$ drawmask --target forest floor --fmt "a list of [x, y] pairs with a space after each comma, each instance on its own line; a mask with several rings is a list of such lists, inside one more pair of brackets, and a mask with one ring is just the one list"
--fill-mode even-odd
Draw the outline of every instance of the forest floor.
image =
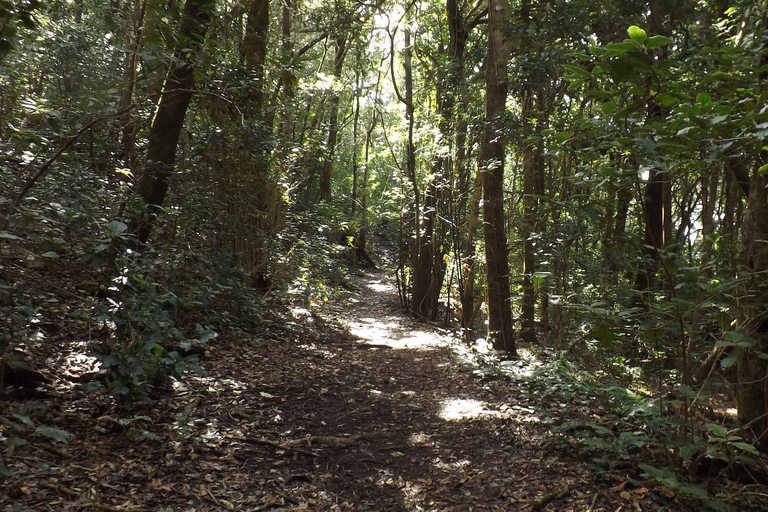
[[[597, 479], [574, 453], [560, 451], [548, 438], [548, 428], [534, 412], [535, 397], [516, 392], [505, 382], [484, 380], [475, 375], [465, 347], [442, 329], [402, 312], [390, 274], [380, 270], [357, 273], [349, 290], [315, 311], [293, 310], [297, 331], [284, 328], [284, 340], [230, 341], [216, 345], [201, 363], [208, 377], [192, 375], [177, 383], [151, 408], [127, 415], [116, 412], [111, 397], [87, 393], [76, 379], [53, 374], [89, 370], [76, 333], [59, 332], [56, 347], [49, 349], [51, 382], [34, 402], [48, 425], [72, 433], [65, 444], [39, 435], [33, 443], [5, 453], [1, 462], [13, 468], [0, 496], [0, 510], [205, 511], [355, 510], [386, 511], [612, 511], [689, 510], [682, 504], [655, 491]], [[0, 396], [1, 416], [29, 406], [30, 399]]]

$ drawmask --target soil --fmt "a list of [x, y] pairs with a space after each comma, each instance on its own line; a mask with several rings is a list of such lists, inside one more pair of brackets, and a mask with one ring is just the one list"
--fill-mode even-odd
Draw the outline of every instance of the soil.
[[382, 270], [357, 274], [355, 286], [329, 304], [308, 311], [297, 307], [290, 318], [273, 324], [285, 339], [233, 340], [214, 346], [201, 363], [208, 377], [191, 374], [175, 384], [153, 407], [127, 414], [118, 412], [110, 396], [88, 394], [77, 377], [92, 370], [76, 335], [61, 333], [46, 376], [52, 384], [41, 383], [38, 397], [19, 396], [11, 386], [0, 399], [0, 415], [13, 419], [12, 410], [40, 411], [45, 424], [71, 433], [65, 443], [40, 435], [27, 445], [8, 449], [1, 462], [13, 469], [0, 496], [1, 510], [206, 511], [356, 510], [385, 511], [610, 511], [688, 510], [684, 505], [651, 490], [597, 479], [574, 453], [560, 451], [548, 439], [548, 428], [534, 412], [532, 399], [497, 381], [484, 381], [475, 375], [465, 347], [442, 328], [403, 313], [389, 275]]

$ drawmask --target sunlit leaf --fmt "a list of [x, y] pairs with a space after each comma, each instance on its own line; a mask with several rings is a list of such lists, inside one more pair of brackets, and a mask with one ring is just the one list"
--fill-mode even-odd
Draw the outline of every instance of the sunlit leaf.
[[642, 45], [648, 37], [645, 31], [641, 28], [633, 25], [628, 28], [628, 34], [632, 40]]
[[617, 104], [616, 103], [612, 101], [608, 101], [601, 104], [601, 111], [605, 114], [610, 114], [614, 112], [619, 108]]

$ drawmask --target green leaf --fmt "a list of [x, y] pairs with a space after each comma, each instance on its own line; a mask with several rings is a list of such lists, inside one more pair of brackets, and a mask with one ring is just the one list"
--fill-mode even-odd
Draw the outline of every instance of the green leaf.
[[27, 442], [27, 441], [21, 438], [15, 437], [11, 437], [6, 439], [5, 444], [9, 446], [16, 447], [22, 446], [28, 443]]
[[622, 118], [630, 115], [640, 110], [646, 103], [645, 99], [640, 99], [625, 107], [616, 113], [616, 117]]
[[731, 367], [735, 365], [738, 359], [739, 354], [738, 351], [732, 351], [725, 357], [721, 360], [720, 365], [721, 369], [726, 369]]
[[65, 443], [67, 442], [66, 438], [74, 435], [64, 430], [46, 426], [42, 425], [36, 428], [36, 433], [40, 434], [55, 440], [59, 442]]
[[587, 71], [577, 66], [569, 65], [564, 65], [564, 68], [572, 74], [567, 78], [571, 79], [580, 78], [588, 78], [592, 75]]
[[710, 126], [720, 123], [726, 120], [729, 117], [726, 115], [716, 115], [718, 116], [714, 116], [707, 121], [707, 124]]
[[634, 69], [631, 63], [625, 59], [615, 59], [610, 62], [609, 67], [609, 72], [612, 79], [617, 82], [625, 82], [630, 80], [634, 73]]
[[732, 445], [737, 448], [743, 451], [751, 454], [759, 457], [759, 451], [751, 444], [743, 442], [733, 442]]
[[11, 414], [14, 418], [18, 420], [25, 425], [30, 428], [34, 428], [34, 424], [29, 417], [18, 410], [14, 410]]
[[614, 341], [614, 330], [609, 326], [605, 324], [600, 324], [593, 328], [593, 334], [596, 339], [600, 340], [603, 347], [607, 349], [611, 349], [613, 345]]
[[53, 259], [57, 259], [61, 257], [55, 252], [53, 251], [49, 251], [42, 254], [41, 253], [41, 257], [46, 258]]
[[729, 431], [724, 427], [720, 425], [710, 423], [706, 425], [708, 430], [718, 437], [723, 438], [727, 437]]
[[644, 43], [645, 47], [649, 49], [654, 49], [671, 43], [672, 39], [668, 37], [660, 35], [656, 35], [648, 38]]
[[710, 95], [707, 93], [703, 92], [696, 95], [696, 103], [702, 105], [712, 104], [712, 99]]
[[656, 103], [665, 107], [670, 107], [675, 105], [679, 103], [678, 98], [666, 93], [658, 93], [654, 98]]
[[681, 493], [701, 499], [705, 499], [709, 497], [708, 493], [704, 487], [697, 485], [680, 485], [677, 490]]
[[192, 363], [187, 363], [188, 368], [190, 369], [202, 377], [206, 377], [208, 375], [207, 374], [201, 367], [196, 364]]
[[594, 46], [590, 46], [589, 51], [594, 55], [599, 57], [603, 55], [605, 51], [602, 47]]
[[637, 44], [632, 41], [627, 41], [620, 43], [610, 43], [605, 46], [607, 50], [604, 56], [606, 58], [618, 56], [622, 55], [628, 51], [632, 50], [636, 50], [638, 48]]
[[617, 104], [612, 101], [608, 101], [601, 104], [601, 109], [604, 114], [610, 114], [614, 112], [619, 108]]
[[648, 37], [646, 32], [642, 28], [633, 25], [628, 28], [627, 32], [631, 39], [637, 43], [642, 44], [645, 42]]
[[641, 463], [637, 465], [641, 470], [645, 472], [646, 475], [653, 477], [661, 477], [664, 472], [654, 467]]
[[163, 438], [145, 429], [141, 429], [140, 431], [145, 438], [152, 441], [160, 442], [164, 440]]
[[5, 231], [0, 231], [0, 238], [4, 239], [13, 240], [22, 240], [22, 238], [12, 234]]
[[128, 229], [127, 225], [119, 221], [111, 221], [108, 226], [109, 231], [117, 235], [124, 233]]

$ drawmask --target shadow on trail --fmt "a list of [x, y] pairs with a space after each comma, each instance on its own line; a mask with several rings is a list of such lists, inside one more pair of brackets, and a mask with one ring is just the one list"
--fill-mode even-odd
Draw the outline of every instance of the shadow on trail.
[[[348, 333], [283, 356], [289, 358], [274, 385], [252, 387], [243, 398], [251, 402], [266, 390], [270, 400], [257, 400], [264, 424], [251, 427], [273, 437], [275, 445], [264, 447], [256, 458], [242, 461], [257, 468], [266, 462], [275, 478], [268, 484], [300, 509], [317, 510], [438, 511], [457, 510], [521, 510], [550, 492], [561, 496], [550, 500], [551, 511], [567, 509], [564, 503], [583, 511], [596, 502], [586, 471], [575, 462], [561, 463], [542, 440], [543, 431], [531, 409], [515, 402], [505, 385], [482, 387], [465, 364], [459, 363], [447, 333], [402, 313], [394, 290], [381, 272], [360, 278], [360, 288], [320, 314], [319, 322], [337, 322], [347, 327]], [[507, 403], [504, 413], [494, 404]], [[269, 455], [283, 456], [269, 462]]]
[[238, 339], [213, 347], [204, 362], [208, 377], [187, 376], [156, 403], [132, 417], [120, 416], [109, 396], [88, 394], [80, 384], [44, 403], [54, 425], [73, 433], [66, 444], [39, 440], [21, 457], [14, 457], [14, 472], [4, 484], [8, 491], [0, 496], [0, 511], [29, 510], [190, 511], [416, 511], [617, 510], [616, 498], [593, 483], [595, 478], [572, 457], [557, 452], [545, 441], [546, 431], [526, 398], [502, 382], [480, 382], [457, 354], [449, 333], [402, 312], [394, 288], [384, 272], [360, 275], [357, 289], [315, 313], [296, 310], [297, 321], [285, 318], [266, 325], [262, 340]]

